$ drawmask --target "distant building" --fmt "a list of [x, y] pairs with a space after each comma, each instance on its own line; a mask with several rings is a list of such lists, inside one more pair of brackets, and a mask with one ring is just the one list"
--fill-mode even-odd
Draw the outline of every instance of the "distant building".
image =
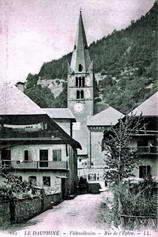
[[43, 110], [29, 98], [14, 86], [8, 84], [0, 85], [0, 165], [5, 171], [10, 172], [15, 175], [20, 176], [22, 180], [26, 180], [32, 182], [38, 186], [43, 187], [48, 192], [62, 192], [63, 197], [75, 192], [77, 184], [77, 148], [81, 148], [80, 144], [73, 139], [52, 119], [47, 114], [44, 110]]
[[78, 171], [79, 177], [84, 176], [89, 182], [92, 181], [96, 181], [100, 182], [104, 180], [103, 177], [106, 156], [105, 152], [102, 151], [102, 143], [103, 133], [106, 129], [108, 131], [111, 127], [118, 123], [118, 120], [123, 117], [123, 114], [118, 111], [115, 109], [109, 106], [108, 108], [93, 116], [88, 119], [87, 124], [89, 130], [88, 139], [89, 140], [88, 145], [88, 159], [82, 159], [78, 160]]

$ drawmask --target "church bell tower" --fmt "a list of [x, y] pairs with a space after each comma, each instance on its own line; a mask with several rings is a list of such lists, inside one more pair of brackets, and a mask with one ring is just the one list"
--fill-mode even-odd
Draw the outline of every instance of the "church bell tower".
[[94, 82], [93, 63], [90, 58], [88, 46], [85, 32], [83, 23], [82, 14], [80, 10], [80, 13], [77, 32], [76, 39], [70, 65], [69, 67], [68, 82], [68, 107], [73, 113], [76, 117], [76, 118], [80, 118], [82, 120], [86, 121], [88, 116], [92, 116], [93, 115], [94, 105], [94, 95], [93, 86]]
[[82, 152], [86, 153], [87, 147], [88, 130], [87, 127], [87, 118], [93, 115], [94, 111], [94, 80], [93, 63], [90, 58], [88, 46], [84, 26], [82, 16], [82, 12], [80, 11], [78, 26], [76, 38], [72, 55], [71, 62], [69, 66], [68, 79], [68, 107], [72, 112], [75, 115], [78, 126], [78, 131], [74, 131], [74, 138], [80, 142], [84, 151]]

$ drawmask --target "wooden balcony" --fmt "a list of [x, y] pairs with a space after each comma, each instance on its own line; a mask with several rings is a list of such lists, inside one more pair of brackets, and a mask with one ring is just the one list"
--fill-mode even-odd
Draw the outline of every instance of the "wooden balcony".
[[4, 161], [0, 161], [2, 167], [8, 169], [25, 170], [37, 170], [35, 169], [42, 170], [68, 170], [68, 162], [66, 161], [33, 161], [23, 162], [16, 160], [18, 161], [14, 161], [2, 160]]
[[149, 155], [158, 155], [158, 146], [138, 146], [137, 149], [138, 153], [144, 155], [142, 154], [146, 155], [144, 154]]

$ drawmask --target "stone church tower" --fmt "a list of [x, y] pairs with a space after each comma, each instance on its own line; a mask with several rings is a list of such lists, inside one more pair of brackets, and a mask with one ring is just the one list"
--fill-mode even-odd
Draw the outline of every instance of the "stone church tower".
[[76, 39], [69, 68], [68, 79], [68, 107], [72, 112], [75, 116], [77, 122], [74, 128], [74, 138], [81, 143], [83, 149], [81, 154], [87, 155], [87, 142], [88, 136], [87, 121], [88, 117], [93, 115], [94, 111], [94, 80], [93, 63], [90, 58], [88, 46], [82, 18], [82, 13], [80, 13], [77, 32]]

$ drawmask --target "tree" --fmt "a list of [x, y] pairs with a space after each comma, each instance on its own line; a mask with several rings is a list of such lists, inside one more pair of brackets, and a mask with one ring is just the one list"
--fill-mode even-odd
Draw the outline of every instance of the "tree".
[[130, 147], [132, 135], [136, 134], [139, 132], [145, 132], [145, 125], [144, 127], [142, 116], [137, 117], [131, 114], [131, 116], [126, 116], [118, 122], [118, 124], [114, 127], [112, 127], [110, 131], [105, 131], [104, 133], [104, 137], [102, 145], [103, 145], [103, 150], [107, 152], [106, 153], [107, 157], [105, 161], [105, 171], [104, 175], [105, 181], [111, 184], [112, 183], [113, 184], [114, 198], [114, 202], [117, 203], [116, 212], [118, 215], [121, 213], [122, 207], [121, 199], [120, 197], [123, 183], [123, 179], [132, 176], [133, 169], [136, 167], [139, 161], [137, 154], [137, 150]]
[[117, 184], [125, 178], [131, 177], [133, 169], [136, 166], [138, 158], [136, 149], [131, 149], [130, 145], [131, 141], [131, 136], [137, 133], [141, 130], [145, 131], [145, 128], [141, 121], [143, 121], [142, 116], [137, 117], [133, 115], [130, 116], [126, 116], [122, 119], [120, 119], [119, 123], [114, 127], [112, 127], [110, 131], [105, 131], [104, 133], [103, 146], [103, 150], [105, 150], [107, 154], [107, 158], [105, 161], [105, 180], [108, 182], [112, 182], [116, 184]]
[[25, 94], [29, 97], [37, 104], [42, 108], [46, 108], [53, 107], [54, 103], [54, 96], [50, 89], [45, 87], [44, 88], [39, 85], [37, 85], [33, 87], [28, 89], [25, 89]]

